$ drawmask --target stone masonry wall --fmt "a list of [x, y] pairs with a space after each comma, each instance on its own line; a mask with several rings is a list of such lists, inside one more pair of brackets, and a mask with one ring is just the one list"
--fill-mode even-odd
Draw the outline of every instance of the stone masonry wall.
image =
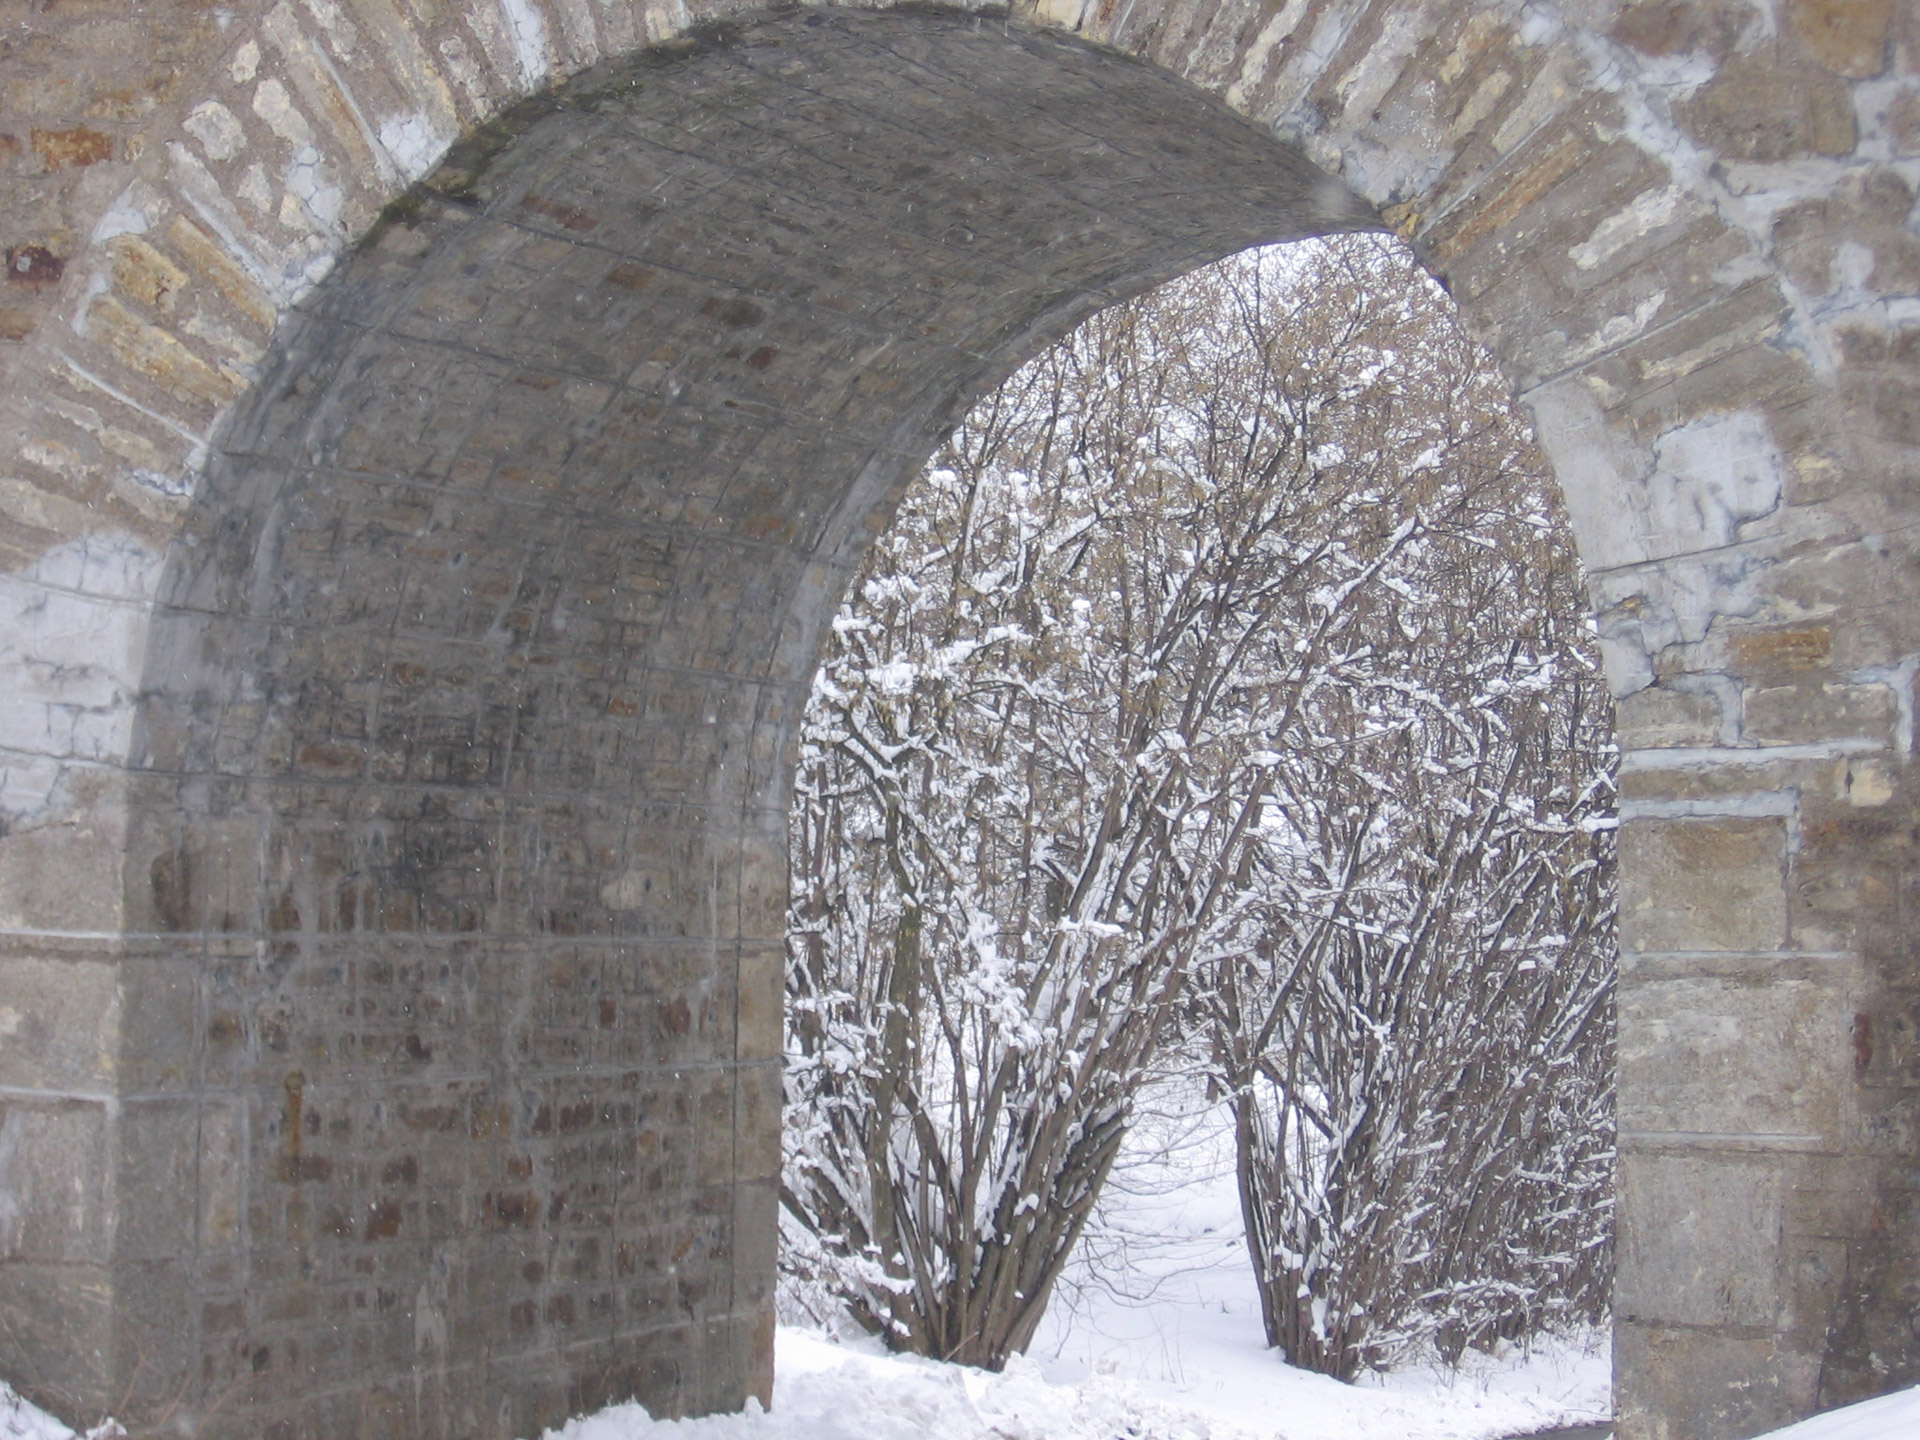
[[1920, 17], [1897, 0], [1472, 3], [1468, 0], [1046, 0], [1020, 16], [749, 11], [608, 0], [265, 0], [223, 4], [6, 0], [0, 16], [0, 1042], [0, 1365], [75, 1418], [118, 1404], [155, 1432], [272, 1431], [303, 1395], [326, 1432], [514, 1434], [615, 1392], [681, 1410], [731, 1404], [766, 1382], [781, 805], [795, 699], [847, 565], [946, 420], [1008, 366], [1102, 300], [1244, 243], [1384, 218], [1446, 282], [1533, 412], [1574, 517], [1618, 700], [1624, 758], [1621, 1251], [1617, 1359], [1622, 1436], [1717, 1440], [1920, 1378], [1920, 977], [1911, 946], [1915, 616], [1911, 511], [1920, 467]]

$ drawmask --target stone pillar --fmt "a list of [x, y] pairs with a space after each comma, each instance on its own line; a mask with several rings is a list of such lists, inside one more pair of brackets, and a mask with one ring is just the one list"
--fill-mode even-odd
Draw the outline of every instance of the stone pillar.
[[[1732, 579], [1727, 553], [1678, 557], [1662, 567], [1667, 576], [1717, 576], [1694, 591], [1713, 618], [1682, 651], [1714, 667], [1667, 672], [1618, 703], [1622, 764], [1619, 1249], [1615, 1362], [1620, 1434], [1628, 1440], [1750, 1436], [1830, 1406], [1880, 1393], [1920, 1370], [1913, 1315], [1915, 1259], [1911, 1010], [1916, 978], [1905, 910], [1913, 872], [1913, 639], [1904, 618], [1871, 620], [1871, 597], [1897, 585], [1880, 539], [1808, 542], [1791, 537], [1744, 546]], [[1799, 464], [1762, 449], [1758, 462], [1803, 477], [1822, 433], [1776, 418]]]
[[58, 1400], [69, 1413], [103, 1415], [114, 1394], [116, 1332], [110, 1258], [143, 1221], [124, 1202], [156, 1178], [125, 1147], [125, 1117], [169, 1083], [169, 1056], [123, 1046], [129, 1011], [153, 1002], [152, 975], [131, 959], [140, 945], [125, 933], [120, 881], [129, 789], [114, 755], [125, 739], [124, 701], [136, 688], [153, 556], [132, 543], [81, 540], [43, 557], [24, 573], [0, 575], [0, 716], [16, 742], [0, 745], [0, 1341], [9, 1380]]

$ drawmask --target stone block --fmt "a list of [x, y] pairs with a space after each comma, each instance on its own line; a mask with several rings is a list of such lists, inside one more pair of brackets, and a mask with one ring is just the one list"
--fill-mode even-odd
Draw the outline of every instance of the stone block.
[[201, 1033], [199, 1008], [201, 956], [185, 954], [150, 954], [125, 955], [115, 967], [117, 986], [113, 1014], [117, 1021], [117, 1079], [123, 1093], [179, 1092], [199, 1083], [203, 1048], [209, 1038]]
[[1851, 967], [1839, 962], [1809, 962], [1785, 971], [1768, 960], [1743, 966], [1719, 965], [1711, 973], [1646, 975], [1637, 966], [1622, 976], [1619, 997], [1619, 1124], [1627, 1132], [1674, 1132], [1757, 1137], [1836, 1149], [1850, 1139], [1854, 1061], [1853, 1022], [1856, 984]]
[[752, 1103], [743, 1095], [735, 1096], [743, 1086], [745, 1067], [733, 1067], [731, 1071], [704, 1082], [695, 1099], [695, 1139], [698, 1149], [697, 1184], [704, 1188], [733, 1183], [739, 1174], [735, 1135], [736, 1117]]
[[1788, 0], [1787, 13], [1791, 30], [1814, 61], [1832, 73], [1852, 79], [1872, 78], [1886, 69], [1888, 40], [1896, 0]]
[[1611, 33], [1621, 41], [1649, 55], [1664, 56], [1702, 51], [1722, 59], [1740, 37], [1738, 18], [1719, 7], [1662, 0], [1631, 0], [1622, 7]]
[[0, 955], [0, 1085], [19, 1088], [106, 1092], [115, 1082], [120, 1019], [117, 966], [110, 958], [74, 956], [42, 959], [29, 953]]
[[188, 281], [188, 274], [152, 245], [136, 236], [129, 235], [116, 238], [113, 247], [113, 282], [121, 292], [151, 310], [163, 314], [172, 314]]
[[99, 813], [86, 819], [38, 826], [23, 826], [0, 837], [0, 924], [35, 929], [102, 933], [117, 930], [121, 922], [120, 859], [121, 830], [115, 822], [112, 802], [101, 796]]
[[733, 1226], [733, 1303], [736, 1308], [771, 1305], [774, 1294], [779, 1233], [777, 1176], [736, 1187]]
[[1770, 951], [1787, 944], [1786, 829], [1785, 819], [1715, 816], [1683, 819], [1629, 819], [1621, 827], [1621, 943], [1624, 950], [1643, 952], [1708, 951]]
[[1836, 762], [1834, 769], [1833, 797], [1855, 808], [1879, 808], [1889, 803], [1896, 793], [1897, 779], [1891, 758], [1876, 756], [1857, 756]]
[[782, 1113], [782, 1072], [779, 1060], [739, 1066], [738, 1101], [733, 1120], [735, 1138], [735, 1173], [740, 1181], [760, 1180], [779, 1175]]
[[788, 884], [788, 864], [784, 813], [772, 818], [778, 824], [764, 824], [742, 834], [740, 846], [739, 932], [744, 939], [765, 941], [781, 939], [785, 933]]
[[[1809, 1325], [1825, 1325], [1832, 1313], [1836, 1299], [1846, 1288], [1848, 1263], [1846, 1242], [1830, 1235], [1799, 1235], [1789, 1233], [1783, 1267], [1784, 1291], [1783, 1329], [1790, 1331]], [[1837, 1228], [1837, 1217], [1825, 1218], [1827, 1227]]]
[[1774, 685], [1747, 691], [1744, 700], [1743, 738], [1757, 744], [1799, 744], [1844, 739], [1867, 739], [1892, 747], [1894, 727], [1898, 718], [1896, 696], [1890, 686], [1815, 684]]
[[1771, 163], [1813, 156], [1840, 156], [1853, 151], [1856, 133], [1851, 92], [1845, 81], [1829, 71], [1808, 66], [1797, 69], [1766, 56], [1744, 56], [1723, 64], [1715, 78], [1678, 108], [1689, 131], [1702, 144], [1727, 160]]
[[1614, 1359], [1617, 1440], [1735, 1440], [1769, 1431], [1813, 1412], [1818, 1378], [1818, 1362], [1785, 1336], [1715, 1333], [1649, 1323], [1637, 1316], [1623, 1315], [1616, 1325]]
[[192, 1257], [196, 1236], [194, 1215], [198, 1188], [199, 1138], [199, 1105], [194, 1099], [139, 1099], [124, 1099], [119, 1106], [115, 1184], [123, 1194], [143, 1197], [141, 1203], [120, 1207], [116, 1216], [114, 1256], [117, 1267], [170, 1262], [185, 1263]]
[[1618, 1313], [1640, 1323], [1712, 1328], [1773, 1329], [1781, 1311], [1782, 1177], [1771, 1157], [1654, 1153], [1623, 1149], [1617, 1174], [1619, 1256], [1615, 1300]]
[[1896, 446], [1920, 447], [1920, 388], [1905, 374], [1868, 373], [1848, 376], [1846, 390], [1850, 407], [1867, 431]]
[[141, 319], [109, 294], [96, 300], [87, 313], [90, 330], [121, 362], [161, 389], [170, 398], [187, 406], [213, 408], [237, 397], [245, 383], [237, 373], [208, 360], [179, 335]]
[[[1841, 777], [1841, 765], [1830, 763], [1807, 790], [1801, 852], [1795, 859], [1792, 925], [1797, 944], [1813, 950], [1873, 951], [1900, 932], [1902, 909], [1900, 872], [1910, 833], [1890, 797], [1876, 806], [1877, 786], [1890, 782], [1866, 766]], [[1831, 776], [1850, 787], [1857, 783], [1859, 804], [1834, 804], [1818, 782]]]
[[30, 132], [32, 147], [46, 168], [51, 171], [91, 166], [109, 161], [113, 158], [114, 148], [112, 136], [102, 131], [84, 126], [77, 126], [66, 129], [34, 129]]
[[741, 945], [738, 986], [737, 1057], [743, 1061], [777, 1060], [783, 1049], [783, 1021], [785, 990], [785, 947], [751, 942]]
[[1890, 103], [1887, 115], [1887, 131], [1895, 154], [1904, 157], [1920, 156], [1920, 89], [1910, 89], [1899, 92]]
[[38, 326], [43, 313], [35, 309], [14, 305], [0, 307], [0, 340], [9, 343], [18, 343], [29, 339]]
[[1709, 746], [1719, 742], [1721, 725], [1720, 705], [1712, 694], [1683, 692], [1654, 685], [1615, 701], [1615, 732], [1623, 750]]
[[247, 1189], [247, 1166], [245, 1116], [242, 1104], [209, 1097], [201, 1101], [197, 1162], [197, 1242], [203, 1255], [237, 1251], [244, 1244]]
[[41, 1099], [15, 1094], [0, 1102], [0, 1150], [7, 1158], [0, 1172], [0, 1260], [32, 1266], [86, 1266], [103, 1264], [112, 1251], [118, 1218], [113, 1212], [111, 1175], [114, 1122], [107, 1102], [51, 1096]]

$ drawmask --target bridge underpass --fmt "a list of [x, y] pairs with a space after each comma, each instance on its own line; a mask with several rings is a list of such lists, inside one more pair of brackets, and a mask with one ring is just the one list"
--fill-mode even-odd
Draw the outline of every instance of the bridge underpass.
[[[669, 1413], [732, 1407], [769, 1386], [785, 818], [791, 739], [824, 625], [860, 552], [937, 439], [982, 389], [1100, 305], [1252, 243], [1388, 223], [1451, 285], [1534, 413], [1575, 519], [1619, 699], [1624, 763], [1620, 1433], [1726, 1438], [1914, 1378], [1914, 967], [1905, 937], [1915, 641], [1905, 511], [1917, 454], [1903, 285], [1913, 289], [1913, 180], [1890, 116], [1913, 89], [1911, 38], [1788, 27], [1766, 48], [1715, 32], [1523, 21], [1497, 5], [1291, 5], [1270, 16], [1174, 5], [1068, 15], [821, 9], [703, 20], [615, 3], [363, 4], [184, 9], [137, 32], [55, 6], [1, 63], [25, 206], [8, 235], [6, 382], [0, 906], [0, 1369], [70, 1419], [116, 1410], [138, 1433], [520, 1435], [629, 1393]], [[1707, 67], [1679, 105], [1660, 67], [1678, 53]], [[1758, 211], [1741, 190], [1768, 178], [1809, 193]], [[1841, 134], [1837, 94], [1885, 102]], [[1803, 97], [1766, 114], [1756, 75]]]

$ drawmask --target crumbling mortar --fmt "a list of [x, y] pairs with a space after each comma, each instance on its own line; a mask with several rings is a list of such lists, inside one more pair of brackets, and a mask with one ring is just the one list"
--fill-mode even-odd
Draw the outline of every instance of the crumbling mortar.
[[[1620, 821], [1691, 819], [1783, 819], [1786, 823], [1786, 853], [1789, 859], [1801, 850], [1801, 791], [1796, 785], [1778, 789], [1669, 800], [1627, 797], [1619, 802]], [[1622, 771], [1630, 769], [1635, 755], [1647, 752], [1632, 752], [1623, 758]], [[1657, 752], [1667, 756], [1681, 752]], [[1684, 764], [1680, 768], [1699, 768]]]
[[1848, 678], [1855, 683], [1886, 686], [1891, 693], [1896, 709], [1894, 741], [1898, 753], [1905, 759], [1913, 758], [1915, 742], [1915, 708], [1914, 689], [1916, 674], [1920, 674], [1920, 653], [1912, 653], [1904, 657], [1894, 665], [1864, 667], [1853, 672]]
[[1677, 693], [1707, 696], [1714, 700], [1718, 714], [1718, 740], [1720, 745], [1731, 748], [1742, 745], [1744, 720], [1743, 707], [1745, 685], [1742, 679], [1724, 672], [1712, 671], [1673, 674], [1662, 678], [1660, 685]]

